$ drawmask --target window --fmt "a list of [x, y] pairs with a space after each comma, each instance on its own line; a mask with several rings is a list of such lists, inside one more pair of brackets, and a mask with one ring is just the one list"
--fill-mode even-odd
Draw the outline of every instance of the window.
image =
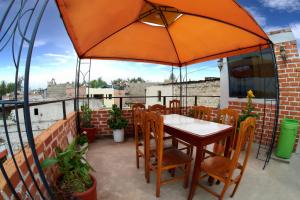
[[112, 94], [107, 95], [109, 96], [109, 99], [112, 99]]
[[39, 115], [39, 113], [38, 108], [34, 108], [34, 115]]
[[157, 97], [158, 95], [158, 101], [161, 102], [161, 91], [159, 89], [158, 93]]
[[270, 49], [266, 49], [261, 52], [257, 52], [228, 58], [229, 87], [229, 96], [234, 97], [245, 98], [248, 90], [251, 89], [253, 90], [256, 98], [276, 98], [276, 91], [275, 70], [273, 60], [272, 52]]

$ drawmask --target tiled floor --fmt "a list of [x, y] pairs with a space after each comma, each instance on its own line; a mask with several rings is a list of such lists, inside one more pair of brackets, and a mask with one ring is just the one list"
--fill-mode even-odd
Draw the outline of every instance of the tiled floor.
[[[97, 185], [98, 199], [105, 200], [152, 200], [156, 199], [155, 194], [155, 176], [153, 172], [151, 178], [151, 184], [146, 184], [143, 169], [143, 160], [141, 163], [141, 168], [137, 170], [135, 159], [135, 147], [132, 139], [128, 139], [126, 142], [118, 144], [113, 142], [111, 138], [100, 138], [90, 145], [88, 155], [88, 159], [96, 171], [94, 174], [97, 179]], [[267, 199], [274, 200], [296, 200], [300, 199], [300, 155], [294, 155], [291, 163], [287, 164], [272, 160], [266, 170], [262, 171], [263, 162], [255, 159], [256, 149], [254, 148], [245, 173], [239, 188], [233, 199], [229, 197], [234, 186], [230, 187], [225, 195], [225, 199], [242, 200], [263, 200]], [[189, 190], [182, 187], [182, 182], [177, 182], [162, 186], [160, 200], [185, 200]], [[209, 200], [217, 199], [205, 191], [198, 187], [194, 199]], [[216, 189], [220, 189], [220, 186], [212, 186]]]

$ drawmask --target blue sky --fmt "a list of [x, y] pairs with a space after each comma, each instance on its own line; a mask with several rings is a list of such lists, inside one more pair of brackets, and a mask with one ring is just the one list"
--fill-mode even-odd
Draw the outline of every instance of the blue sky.
[[[47, 8], [44, 16], [37, 36], [32, 62], [30, 84], [30, 88], [45, 88], [51, 79], [55, 78], [58, 83], [69, 82], [73, 81], [75, 76], [76, 54], [66, 32], [55, 4], [53, 0], [51, 0]], [[300, 45], [300, 0], [238, 0], [239, 3], [247, 9], [267, 32], [273, 30], [287, 27], [291, 27]], [[128, 78], [142, 76], [145, 80], [154, 81], [162, 81], [169, 77], [171, 70], [168, 66], [129, 62], [109, 61], [102, 61], [96, 60], [92, 62], [92, 68], [91, 79], [101, 77], [108, 82], [117, 78]], [[188, 69], [188, 79], [197, 80], [207, 76], [219, 76], [219, 71], [215, 61], [211, 61], [191, 66]], [[0, 80], [4, 80], [8, 82], [13, 81], [14, 75], [14, 68], [11, 62], [11, 50], [7, 50], [0, 54]], [[7, 4], [8, 0], [0, 0], [0, 20], [2, 11]], [[179, 70], [175, 70], [177, 76]]]

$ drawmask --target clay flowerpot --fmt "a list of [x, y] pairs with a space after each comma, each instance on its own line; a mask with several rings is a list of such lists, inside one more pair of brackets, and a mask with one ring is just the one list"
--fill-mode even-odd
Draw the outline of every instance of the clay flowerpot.
[[82, 133], [83, 132], [86, 132], [87, 134], [88, 142], [91, 143], [95, 140], [96, 135], [97, 131], [97, 129], [93, 127], [94, 128], [81, 128]]
[[92, 187], [87, 190], [88, 191], [82, 192], [76, 192], [75, 191], [74, 196], [80, 199], [81, 200], [97, 200], [97, 189], [96, 191], [97, 184], [96, 179], [91, 174], [92, 181], [93, 179], [93, 183]]
[[4, 162], [7, 158], [8, 151], [5, 149], [4, 150], [0, 150], [0, 162]]

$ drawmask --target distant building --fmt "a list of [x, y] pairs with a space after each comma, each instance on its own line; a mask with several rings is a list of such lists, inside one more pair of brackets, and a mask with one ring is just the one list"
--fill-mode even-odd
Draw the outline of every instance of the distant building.
[[[66, 97], [69, 98], [75, 98], [75, 89], [73, 85], [71, 84], [67, 84], [66, 87]], [[85, 86], [81, 86], [79, 89], [79, 97], [86, 97], [86, 88]]]
[[[187, 102], [187, 106], [193, 106], [195, 102], [195, 96], [197, 96], [197, 104], [206, 106], [217, 107], [219, 106], [219, 97], [210, 98], [212, 97], [204, 97], [207, 96], [220, 96], [220, 78], [210, 77], [204, 80], [194, 81], [182, 82], [182, 96], [192, 96], [187, 98], [182, 98], [182, 105], [185, 106]], [[177, 83], [165, 83], [157, 85], [147, 87], [146, 92], [146, 96], [156, 96], [154, 97], [146, 99], [146, 106], [157, 104], [163, 104], [163, 100], [164, 96], [178, 96], [173, 98], [171, 97], [166, 97], [166, 105], [168, 106], [170, 100], [175, 99], [180, 99], [180, 83], [176, 82]]]
[[[126, 86], [125, 91], [126, 97], [130, 97], [128, 98], [126, 98], [126, 104], [129, 106], [135, 103], [140, 103], [145, 104], [146, 102], [146, 97], [145, 99], [146, 93], [146, 88], [152, 86], [158, 85], [161, 83], [149, 82], [140, 82], [136, 83], [130, 83]], [[133, 98], [135, 97], [141, 97], [139, 98]]]
[[[99, 99], [104, 107], [108, 107], [108, 108], [112, 107], [113, 104], [115, 104], [119, 105], [120, 103], [120, 99], [115, 97], [124, 97], [125, 95], [125, 90], [117, 90], [113, 88], [86, 88], [86, 93], [87, 95], [88, 93], [90, 98]], [[125, 101], [123, 101], [123, 106], [125, 105]]]
[[[48, 82], [47, 91], [47, 98], [52, 99], [59, 99], [70, 98], [74, 98], [75, 96], [75, 89], [74, 84], [70, 83], [57, 84], [54, 78], [50, 82]], [[79, 97], [85, 97], [86, 95], [86, 88], [85, 86], [81, 86], [79, 89]]]

